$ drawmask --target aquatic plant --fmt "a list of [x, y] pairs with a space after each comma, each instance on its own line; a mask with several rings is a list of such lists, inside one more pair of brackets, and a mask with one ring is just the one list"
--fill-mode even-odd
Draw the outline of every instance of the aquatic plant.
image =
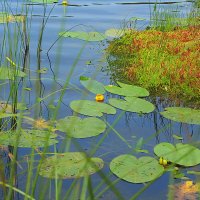
[[[168, 30], [161, 30], [157, 25], [152, 26], [149, 30], [144, 30], [140, 31], [134, 30], [118, 39], [116, 39], [109, 43], [107, 50], [108, 56], [108, 61], [113, 78], [117, 80], [128, 80], [128, 81], [148, 89], [153, 93], [161, 94], [166, 94], [172, 97], [178, 97], [184, 99], [199, 99], [200, 84], [199, 51], [200, 32], [198, 22], [198, 14], [196, 17], [196, 23], [192, 25], [188, 23], [185, 27], [179, 23], [175, 26], [170, 25]], [[178, 21], [189, 21], [188, 18], [175, 19], [173, 15], [169, 16], [172, 22]], [[157, 22], [160, 18], [158, 16]], [[167, 27], [164, 24], [163, 27]]]

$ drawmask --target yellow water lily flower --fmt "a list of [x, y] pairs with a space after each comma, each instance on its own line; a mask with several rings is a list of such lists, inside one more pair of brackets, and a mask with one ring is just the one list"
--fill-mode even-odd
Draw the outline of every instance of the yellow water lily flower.
[[69, 3], [65, 0], [63, 0], [62, 3], [62, 5], [67, 6], [68, 4]]
[[159, 164], [163, 165], [164, 167], [168, 165], [168, 161], [162, 157], [160, 157], [159, 160]]
[[96, 101], [99, 102], [103, 102], [104, 100], [104, 95], [100, 94], [97, 94], [95, 98]]

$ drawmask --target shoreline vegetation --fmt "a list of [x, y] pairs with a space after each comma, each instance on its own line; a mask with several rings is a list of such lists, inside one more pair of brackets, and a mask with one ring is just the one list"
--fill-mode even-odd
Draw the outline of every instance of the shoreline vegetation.
[[[107, 50], [108, 55], [107, 57], [112, 76], [115, 80], [124, 81], [128, 83], [138, 85], [148, 89], [151, 93], [157, 96], [164, 96], [174, 100], [179, 99], [186, 103], [191, 102], [195, 104], [193, 105], [199, 106], [200, 94], [200, 22], [198, 15], [191, 19], [187, 18], [177, 18], [173, 20], [173, 15], [170, 19], [168, 14], [168, 19], [172, 22], [178, 20], [185, 23], [189, 20], [192, 21], [192, 25], [168, 26], [167, 30], [163, 29], [163, 24], [159, 25], [157, 20], [156, 23], [157, 27], [151, 27], [146, 30], [136, 30], [132, 29], [126, 32], [122, 37], [115, 39], [109, 43]], [[161, 19], [159, 23], [163, 23]]]

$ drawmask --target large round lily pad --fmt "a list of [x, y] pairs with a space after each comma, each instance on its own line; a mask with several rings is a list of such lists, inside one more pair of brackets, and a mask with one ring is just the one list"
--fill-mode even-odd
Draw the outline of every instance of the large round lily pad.
[[66, 37], [75, 38], [87, 41], [95, 42], [104, 40], [105, 38], [106, 40], [106, 36], [104, 34], [97, 32], [90, 32], [76, 31], [72, 32], [68, 31], [69, 32], [61, 32], [60, 31], [59, 36]]
[[86, 89], [95, 94], [104, 94], [105, 92], [104, 85], [101, 83], [95, 80], [92, 80], [91, 78], [83, 76], [80, 77], [80, 82]]
[[16, 77], [25, 77], [26, 74], [23, 72], [19, 70], [15, 70], [7, 67], [0, 67], [0, 79], [3, 80], [8, 80], [8, 79], [12, 80]]
[[159, 144], [154, 147], [154, 152], [157, 156], [162, 157], [167, 160], [173, 163], [189, 167], [190, 166], [194, 166], [200, 163], [200, 150], [192, 145], [179, 143], [175, 146], [169, 143], [164, 142]]
[[116, 113], [116, 109], [109, 105], [104, 103], [94, 102], [96, 101], [82, 100], [75, 100], [70, 103], [70, 107], [76, 112], [85, 115], [92, 116], [96, 116], [100, 117], [104, 114], [102, 113], [110, 114], [114, 114]]
[[43, 147], [52, 145], [58, 143], [58, 142], [55, 138], [58, 136], [54, 133], [52, 133], [48, 131], [38, 130], [33, 130], [23, 129], [18, 132], [14, 131], [12, 131], [0, 132], [0, 144], [2, 145], [9, 146], [7, 145], [13, 146], [30, 148], [33, 147]]
[[151, 157], [145, 156], [138, 159], [134, 156], [128, 154], [124, 154], [117, 157], [112, 160], [110, 164], [110, 169], [115, 175], [124, 180], [133, 183], [143, 183], [151, 181], [157, 178], [163, 174], [164, 170], [163, 166], [160, 165], [157, 160]]
[[80, 138], [85, 138], [89, 137], [96, 136], [105, 131], [106, 127], [106, 124], [101, 120], [97, 118], [93, 117], [86, 118], [82, 119], [76, 116], [70, 116], [63, 119], [58, 120], [56, 126], [57, 129], [61, 131], [66, 133], [69, 137]]
[[191, 124], [200, 124], [200, 110], [190, 109], [192, 108], [175, 107], [169, 107], [164, 109], [166, 110], [162, 112], [160, 112], [164, 117], [174, 121], [186, 123]]
[[148, 113], [152, 112], [155, 108], [153, 104], [143, 99], [142, 99], [135, 97], [125, 97], [125, 100], [121, 99], [119, 99], [113, 98], [109, 99], [109, 103], [113, 106], [122, 110], [129, 111], [129, 112], [144, 113]]
[[63, 179], [72, 178], [78, 178], [90, 175], [95, 173], [101, 169], [102, 168], [103, 168], [104, 163], [102, 159], [96, 157], [90, 158], [84, 153], [82, 152], [69, 152], [61, 154], [57, 154], [48, 158], [43, 161], [39, 174], [42, 176], [49, 178], [59, 178]]
[[122, 83], [118, 81], [119, 82], [117, 82], [119, 86], [120, 87], [111, 85], [105, 86], [104, 87], [107, 91], [111, 93], [120, 95], [125, 96], [143, 97], [149, 96], [149, 92], [144, 88], [136, 86], [123, 83]]

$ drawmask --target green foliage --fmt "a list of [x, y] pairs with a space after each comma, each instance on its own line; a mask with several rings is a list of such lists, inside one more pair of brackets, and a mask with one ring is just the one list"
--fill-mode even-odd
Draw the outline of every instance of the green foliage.
[[57, 136], [56, 134], [48, 131], [38, 130], [34, 130], [22, 129], [19, 131], [10, 131], [0, 132], [0, 144], [6, 146], [11, 146], [27, 148], [38, 147], [43, 147], [52, 145], [57, 143], [59, 142], [55, 139]]
[[60, 31], [59, 36], [65, 37], [76, 38], [82, 40], [93, 42], [101, 41], [106, 39], [106, 36], [104, 34], [96, 32], [87, 32], [79, 31], [75, 31], [73, 32], [61, 32]]
[[70, 104], [71, 109], [78, 113], [85, 115], [92, 116], [96, 116], [100, 117], [103, 116], [103, 113], [110, 114], [114, 114], [116, 113], [116, 109], [109, 105], [104, 103], [94, 102], [96, 101], [82, 100], [74, 100], [76, 101], [72, 101]]
[[123, 83], [118, 81], [119, 82], [117, 82], [119, 86], [120, 87], [111, 85], [105, 86], [105, 88], [106, 90], [111, 93], [120, 95], [125, 96], [143, 97], [149, 96], [149, 92], [144, 88], [136, 86]]
[[158, 157], [162, 157], [167, 160], [173, 163], [188, 167], [190, 166], [194, 166], [200, 163], [200, 150], [192, 145], [179, 143], [175, 145], [175, 146], [170, 143], [169, 143], [164, 142], [159, 144], [154, 147], [154, 152]]
[[169, 107], [164, 109], [166, 110], [162, 112], [159, 113], [162, 115], [166, 118], [167, 118], [174, 121], [179, 122], [191, 124], [200, 124], [200, 110], [191, 109], [191, 108], [174, 107]]
[[95, 80], [92, 80], [91, 78], [83, 76], [80, 77], [80, 82], [86, 89], [95, 94], [104, 94], [105, 92], [104, 85], [101, 83]]
[[19, 70], [13, 68], [1, 67], [0, 68], [0, 80], [6, 80], [11, 79], [9, 80], [14, 80], [15, 77], [25, 77], [26, 75], [25, 73]]
[[78, 178], [87, 176], [95, 173], [101, 169], [102, 168], [103, 168], [104, 163], [102, 159], [94, 157], [95, 158], [89, 158], [85, 153], [81, 152], [66, 152], [68, 153], [56, 154], [53, 156], [49, 157], [43, 161], [39, 174], [42, 176], [49, 178], [58, 178], [62, 179], [73, 178]]
[[125, 97], [125, 100], [121, 99], [119, 99], [113, 98], [109, 99], [109, 103], [113, 106], [122, 110], [129, 111], [129, 112], [144, 113], [148, 113], [152, 112], [155, 108], [153, 104], [143, 99], [142, 99], [135, 97]]
[[110, 169], [115, 175], [119, 177], [119, 178], [132, 183], [143, 183], [151, 181], [157, 178], [163, 174], [164, 170], [163, 166], [159, 164], [157, 160], [151, 157], [146, 157], [148, 156], [141, 157], [138, 159], [134, 156], [126, 154], [117, 157], [112, 160], [110, 164]]
[[56, 128], [61, 131], [66, 133], [67, 136], [77, 138], [85, 138], [89, 137], [96, 136], [105, 131], [106, 127], [106, 124], [101, 120], [97, 118], [92, 117], [88, 118], [81, 119], [81, 118], [74, 116], [68, 116], [70, 117], [66, 117], [63, 119], [58, 120], [56, 124]]

